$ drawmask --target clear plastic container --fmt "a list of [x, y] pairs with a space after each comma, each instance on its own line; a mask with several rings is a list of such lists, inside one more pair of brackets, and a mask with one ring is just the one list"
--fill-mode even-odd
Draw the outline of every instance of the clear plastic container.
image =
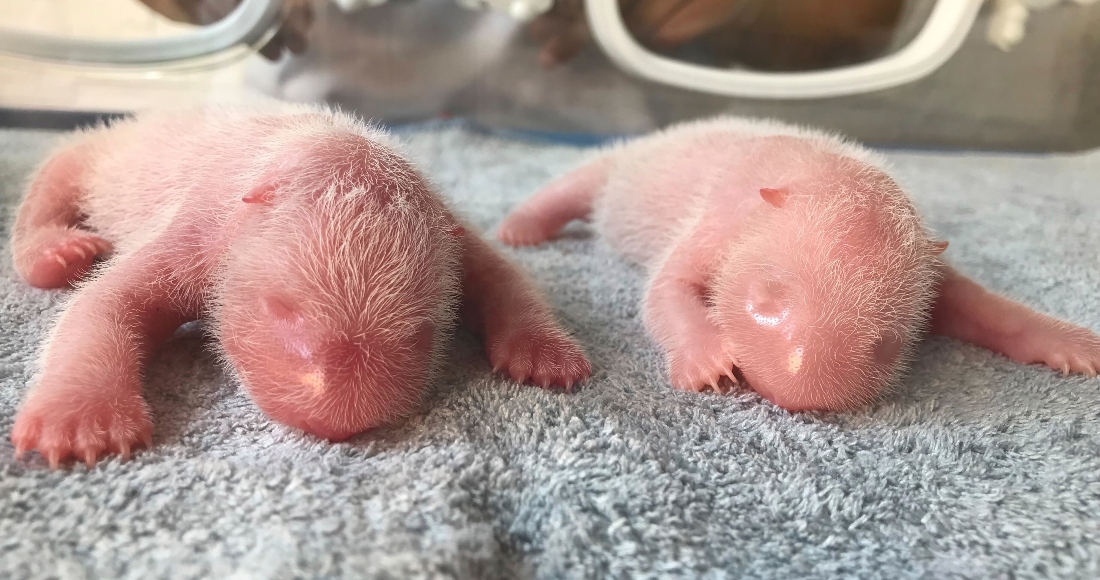
[[[315, 0], [99, 0], [113, 9], [74, 21], [82, 0], [39, 0], [32, 7], [21, 0], [0, 0], [6, 32], [49, 34], [54, 41], [83, 42], [93, 37], [133, 41], [136, 33], [147, 46], [118, 49], [127, 62], [109, 62], [110, 51], [71, 50], [61, 57], [38, 54], [0, 32], [0, 106], [9, 110], [128, 111], [144, 107], [205, 102], [244, 102], [267, 98], [334, 103], [391, 124], [454, 116], [486, 129], [581, 141], [645, 132], [681, 120], [716, 114], [767, 116], [834, 129], [864, 141], [886, 146], [1029, 150], [1079, 150], [1100, 146], [1100, 4], [1082, 0], [1000, 0], [984, 4], [979, 0], [609, 0], [392, 0], [377, 5], [361, 0]], [[176, 35], [176, 55], [148, 47]], [[262, 49], [272, 57], [274, 44], [291, 46], [274, 62], [255, 53]], [[225, 47], [228, 30], [241, 36]], [[285, 42], [298, 31], [302, 41]]]

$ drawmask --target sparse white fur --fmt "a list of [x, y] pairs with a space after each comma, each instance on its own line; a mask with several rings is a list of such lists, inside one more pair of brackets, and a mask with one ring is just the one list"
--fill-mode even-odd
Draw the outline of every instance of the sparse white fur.
[[[194, 118], [174, 111], [154, 111], [79, 133], [73, 141], [91, 142], [104, 137], [116, 142], [149, 147], [151, 140], [169, 140], [173, 151], [191, 152], [197, 157], [192, 164], [185, 159], [178, 160], [177, 167], [201, 167], [209, 163], [210, 145], [220, 137], [230, 135], [259, 118], [276, 116], [280, 123], [265, 139], [242, 144], [236, 139], [232, 143], [248, 148], [234, 157], [248, 162], [234, 166], [231, 174], [216, 176], [225, 186], [219, 205], [199, 217], [208, 231], [223, 232], [235, 226], [241, 194], [259, 186], [278, 159], [302, 144], [350, 135], [362, 137], [383, 147], [375, 148], [371, 176], [378, 182], [403, 185], [423, 179], [405, 161], [397, 144], [387, 133], [351, 115], [321, 106], [273, 103], [248, 108], [212, 106], [203, 109], [204, 131], [165, 131], [163, 127]], [[117, 242], [111, 261], [98, 271], [109, 272], [111, 263], [122, 261], [160, 237], [198, 191], [209, 183], [209, 176], [201, 171], [175, 173], [166, 177], [162, 194], [154, 199], [136, 199], [127, 192], [148, 191], [149, 173], [132, 164], [141, 157], [124, 146], [94, 147], [94, 171], [87, 177], [89, 226]], [[407, 261], [391, 255], [389, 262], [404, 269], [390, 274], [413, 280], [438, 280], [446, 295], [431, 318], [439, 330], [433, 343], [433, 353], [444, 352], [458, 300], [457, 265], [423, 261], [428, 240], [388, 230], [379, 215], [349, 215], [357, 206], [347, 202], [372, 190], [376, 183], [348, 183], [349, 176], [341, 176], [320, 200], [320, 214], [336, 218], [330, 221], [313, 219], [313, 226], [331, 241], [350, 232], [324, 230], [353, 223], [363, 232], [382, 234], [382, 239], [372, 240], [373, 246], [410, 252]], [[205, 260], [209, 248], [194, 248], [194, 252], [183, 252], [175, 265], [179, 280], [199, 282], [212, 278], [216, 281], [204, 289], [177, 287], [179, 295], [208, 292], [207, 313], [212, 320], [219, 321], [226, 255], [220, 260]], [[360, 278], [345, 274], [355, 270], [354, 257], [339, 253], [307, 264], [320, 269], [302, 274], [329, 280], [330, 285], [318, 284], [316, 290], [337, 289], [339, 280], [353, 283]], [[279, 196], [303, 195], [309, 190], [298, 185], [318, 182], [326, 177], [317, 173], [331, 169], [321, 165], [297, 168], [290, 181], [280, 188]], [[299, 207], [292, 203], [280, 203], [271, 228], [287, 228], [296, 222]], [[341, 292], [316, 297], [316, 302], [332, 304]], [[409, 192], [397, 191], [395, 207], [401, 207]], [[324, 248], [300, 249], [322, 257]], [[342, 288], [346, 295], [356, 295], [358, 288]], [[391, 312], [385, 316], [398, 318], [401, 313]], [[398, 239], [384, 237], [398, 233]]]
[[[926, 325], [937, 279], [936, 250], [915, 209], [896, 182], [888, 176], [886, 160], [863, 146], [831, 133], [770, 120], [719, 117], [681, 124], [643, 137], [611, 145], [592, 155], [582, 167], [547, 187], [506, 221], [500, 235], [510, 243], [529, 243], [543, 240], [567, 220], [590, 212], [597, 231], [616, 251], [649, 270], [642, 316], [651, 334], [667, 351], [674, 386], [693, 389], [713, 382], [735, 363], [762, 384], [785, 373], [786, 360], [753, 360], [765, 348], [745, 342], [744, 302], [752, 279], [780, 279], [800, 296], [808, 342], [821, 332], [833, 337], [796, 364], [834, 369], [828, 378], [812, 374], [797, 387], [810, 394], [830, 388], [837, 391], [824, 406], [855, 406], [895, 383]], [[890, 343], [892, 335], [902, 340], [896, 364], [858, 366], [856, 359], [869, 357], [879, 343]], [[780, 210], [762, 200], [762, 189], [783, 189], [786, 202]]]
[[[490, 362], [517, 381], [571, 387], [591, 372], [584, 354], [555, 321], [542, 296], [521, 271], [452, 215], [438, 195], [381, 132], [350, 116], [307, 105], [153, 112], [83, 133], [48, 159], [30, 184], [13, 229], [14, 266], [31, 285], [57, 289], [83, 279], [58, 322], [42, 360], [43, 371], [17, 417], [12, 436], [18, 451], [37, 449], [55, 465], [72, 454], [92, 465], [101, 452], [125, 453], [151, 437], [152, 423], [141, 395], [141, 371], [151, 351], [183, 322], [206, 316], [226, 368], [236, 372], [258, 405], [272, 418], [324, 438], [338, 440], [410, 415], [416, 408], [441, 360], [461, 296], [470, 328], [483, 336]], [[95, 269], [94, 258], [109, 255], [109, 260]]]

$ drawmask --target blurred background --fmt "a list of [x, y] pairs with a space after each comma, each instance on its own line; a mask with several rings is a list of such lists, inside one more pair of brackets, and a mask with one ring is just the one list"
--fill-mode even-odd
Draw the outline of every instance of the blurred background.
[[879, 146], [1032, 151], [1076, 151], [1100, 146], [1100, 3], [1090, 0], [485, 0], [0, 0], [0, 126], [68, 126], [107, 114], [122, 114], [148, 107], [277, 100], [332, 103], [394, 126], [447, 117], [490, 131], [582, 143], [644, 132], [678, 121], [722, 113], [772, 117], [834, 129]]

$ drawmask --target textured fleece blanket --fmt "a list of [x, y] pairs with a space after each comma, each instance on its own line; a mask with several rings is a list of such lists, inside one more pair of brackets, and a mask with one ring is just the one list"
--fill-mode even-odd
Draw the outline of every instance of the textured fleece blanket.
[[[419, 414], [403, 426], [332, 445], [269, 422], [205, 349], [202, 329], [185, 329], [160, 351], [148, 369], [146, 395], [155, 415], [155, 446], [125, 463], [113, 460], [51, 473], [38, 455], [15, 462], [7, 435], [34, 368], [36, 350], [60, 304], [60, 295], [28, 288], [16, 277], [4, 242], [0, 284], [0, 576], [4, 578], [722, 578], [868, 577], [885, 578], [1100, 577], [1100, 382], [1019, 365], [980, 349], [944, 339], [929, 339], [903, 389], [865, 411], [842, 414], [790, 414], [747, 392], [728, 396], [674, 392], [666, 382], [659, 353], [644, 333], [638, 312], [644, 272], [623, 263], [583, 225], [574, 225], [551, 246], [509, 252], [529, 270], [590, 354], [595, 374], [580, 393], [549, 392], [492, 378], [475, 339], [459, 332], [449, 362]], [[1100, 155], [1045, 157], [890, 152], [889, 156], [932, 227], [952, 243], [945, 256], [982, 283], [1054, 314], [1100, 329]], [[534, 189], [578, 160], [583, 150], [481, 136], [453, 126], [431, 126], [405, 132], [409, 153], [467, 217], [487, 229]], [[0, 198], [5, 239], [25, 179], [57, 135], [0, 130]]]

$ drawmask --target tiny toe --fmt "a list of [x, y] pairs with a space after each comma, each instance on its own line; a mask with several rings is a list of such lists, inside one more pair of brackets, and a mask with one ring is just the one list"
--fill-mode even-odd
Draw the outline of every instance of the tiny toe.
[[31, 418], [17, 417], [15, 424], [12, 429], [11, 440], [17, 451], [17, 452], [28, 451], [33, 448], [41, 433], [41, 424], [38, 420]]
[[519, 245], [516, 242], [514, 234], [510, 231], [506, 230], [500, 230], [497, 234], [497, 239], [507, 245], [512, 246]]
[[507, 372], [508, 368], [512, 361], [512, 355], [511, 350], [506, 347], [506, 344], [498, 344], [487, 345], [487, 351], [489, 360], [492, 366], [492, 373], [495, 374], [503, 372]]
[[148, 441], [150, 432], [149, 428], [143, 425], [130, 425], [115, 423], [107, 431], [105, 439], [99, 447], [99, 451], [105, 454], [125, 454], [129, 455], [135, 446], [141, 446], [144, 441]]
[[1088, 375], [1094, 372], [1091, 364], [1085, 357], [1074, 357], [1072, 361], [1072, 368], [1073, 372]]
[[534, 364], [530, 370], [530, 378], [531, 382], [540, 387], [547, 388], [554, 384], [562, 376], [561, 372], [549, 367], [547, 363], [541, 361]]
[[89, 448], [84, 451], [84, 461], [86, 466], [90, 469], [94, 467], [96, 463], [97, 457], [97, 452], [93, 449]]
[[56, 470], [59, 468], [62, 454], [60, 450], [55, 448], [50, 450], [46, 455], [49, 464], [51, 469]]
[[510, 361], [510, 357], [508, 354], [497, 349], [493, 349], [493, 352], [490, 353], [489, 359], [492, 366], [491, 372], [494, 374], [498, 374], [506, 370]]
[[715, 379], [720, 381], [723, 376], [731, 379], [736, 384], [736, 380], [732, 374], [731, 363], [729, 363], [727, 359], [723, 357], [714, 360], [713, 364], [719, 371], [719, 373]]
[[514, 361], [509, 367], [508, 372], [513, 380], [518, 383], [525, 383], [530, 377], [530, 370], [528, 366], [518, 361]]
[[68, 268], [68, 262], [61, 256], [57, 254], [53, 254], [52, 256], [55, 262], [56, 262], [63, 268]]

